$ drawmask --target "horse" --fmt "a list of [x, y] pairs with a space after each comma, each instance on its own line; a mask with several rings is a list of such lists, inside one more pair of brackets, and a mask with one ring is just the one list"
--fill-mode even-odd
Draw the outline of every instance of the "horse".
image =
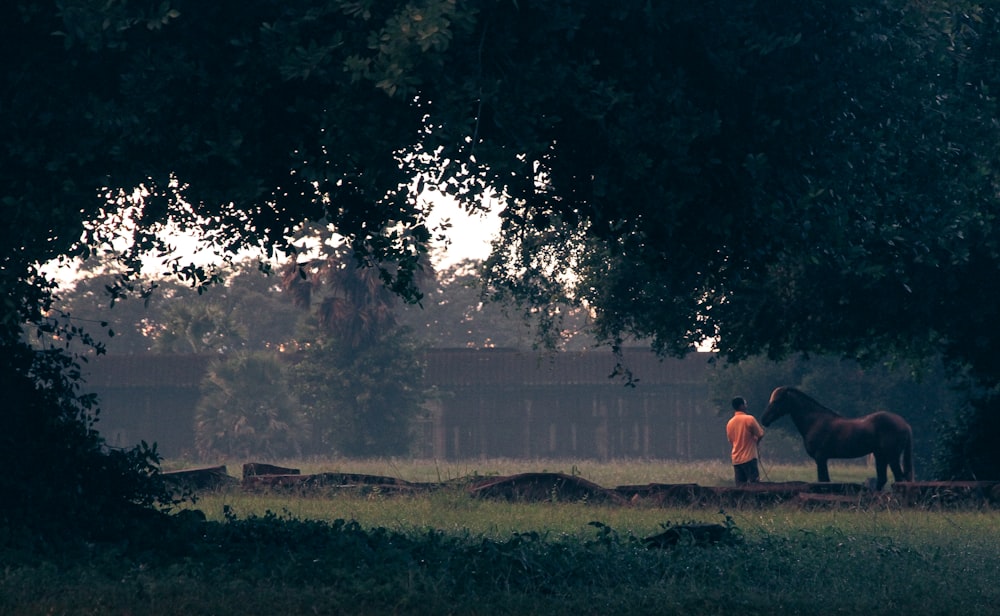
[[799, 390], [789, 387], [778, 387], [773, 391], [766, 409], [761, 418], [761, 423], [765, 426], [788, 414], [803, 438], [806, 452], [815, 460], [819, 482], [829, 482], [828, 459], [854, 458], [874, 454], [877, 477], [877, 490], [882, 490], [887, 481], [887, 466], [891, 468], [896, 481], [913, 481], [912, 446], [912, 428], [900, 415], [885, 411], [879, 411], [860, 418], [846, 418], [825, 407]]

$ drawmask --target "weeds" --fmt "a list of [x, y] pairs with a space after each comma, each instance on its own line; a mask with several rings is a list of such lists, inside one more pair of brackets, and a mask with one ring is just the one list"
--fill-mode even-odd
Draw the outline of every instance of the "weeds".
[[[996, 536], [985, 541], [963, 538], [951, 554], [908, 536], [866, 535], [865, 524], [820, 525], [806, 530], [775, 524], [767, 531], [744, 532], [729, 515], [720, 526], [741, 539], [707, 543], [681, 541], [669, 549], [647, 547], [637, 535], [594, 520], [570, 534], [542, 529], [515, 532], [499, 539], [467, 532], [450, 532], [429, 528], [406, 531], [366, 527], [355, 520], [316, 521], [299, 519], [285, 512], [239, 517], [229, 509], [225, 521], [205, 523], [168, 550], [104, 546], [59, 567], [44, 564], [9, 566], [0, 574], [0, 612], [16, 614], [71, 613], [221, 614], [312, 613], [489, 614], [493, 613], [560, 614], [746, 613], [750, 614], [861, 613], [985, 613], [998, 594], [992, 584], [996, 571]], [[688, 525], [689, 521], [662, 524], [667, 529]]]
[[[995, 582], [1000, 571], [1000, 538], [992, 512], [862, 511], [807, 512], [788, 507], [720, 512], [644, 507], [614, 507], [576, 502], [514, 503], [470, 499], [458, 488], [420, 496], [368, 496], [298, 497], [221, 493], [204, 495], [199, 504], [209, 518], [204, 523], [189, 515], [165, 530], [125, 543], [91, 545], [59, 555], [0, 553], [0, 614], [322, 614], [660, 614], [679, 613], [702, 614], [988, 614], [1000, 598]], [[669, 530], [687, 528], [673, 544], [651, 545], [646, 538]], [[702, 524], [720, 528], [719, 540], [701, 541], [690, 529]]]

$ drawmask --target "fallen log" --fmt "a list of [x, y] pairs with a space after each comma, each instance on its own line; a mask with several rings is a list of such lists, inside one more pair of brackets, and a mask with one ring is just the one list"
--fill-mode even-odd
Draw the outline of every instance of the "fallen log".
[[265, 463], [253, 462], [249, 463], [245, 463], [242, 468], [242, 475], [244, 479], [251, 476], [274, 475], [297, 475], [301, 474], [300, 469], [288, 468]]
[[252, 475], [243, 477], [243, 488], [249, 491], [264, 491], [268, 490], [291, 491], [302, 493], [350, 489], [358, 489], [388, 493], [409, 493], [432, 489], [437, 484], [421, 484], [390, 477], [362, 474], [329, 472], [303, 475], [294, 474]]
[[811, 510], [826, 509], [852, 509], [862, 507], [862, 499], [857, 496], [846, 495], [842, 494], [816, 493], [803, 492], [798, 494], [795, 500], [800, 507]]
[[693, 483], [679, 484], [662, 484], [653, 483], [644, 485], [629, 485], [615, 487], [614, 491], [633, 504], [648, 504], [660, 506], [686, 506], [698, 503], [702, 496], [701, 486]]
[[178, 491], [197, 491], [227, 488], [237, 485], [237, 479], [229, 475], [225, 465], [218, 466], [163, 472], [162, 476], [167, 485]]
[[484, 498], [494, 498], [517, 502], [540, 502], [579, 501], [621, 504], [626, 504], [626, 499], [616, 492], [581, 478], [560, 473], [525, 473], [511, 476], [489, 478], [481, 481], [471, 483], [467, 488], [468, 492], [474, 496]]

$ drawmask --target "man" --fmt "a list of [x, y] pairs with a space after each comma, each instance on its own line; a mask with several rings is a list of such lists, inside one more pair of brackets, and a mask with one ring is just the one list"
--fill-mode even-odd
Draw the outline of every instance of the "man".
[[758, 457], [758, 444], [764, 435], [764, 429], [753, 416], [746, 413], [747, 404], [745, 398], [737, 397], [732, 400], [733, 416], [728, 422], [726, 427], [727, 437], [732, 446], [731, 456], [734, 470], [736, 484], [755, 483], [759, 481]]

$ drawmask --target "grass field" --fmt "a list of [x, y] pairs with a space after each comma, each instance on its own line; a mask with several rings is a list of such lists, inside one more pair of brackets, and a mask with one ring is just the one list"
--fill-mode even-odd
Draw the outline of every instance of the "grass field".
[[[509, 503], [475, 499], [456, 489], [415, 496], [390, 496], [376, 492], [316, 496], [262, 495], [235, 489], [202, 495], [194, 506], [206, 512], [208, 523], [193, 523], [133, 542], [97, 546], [40, 557], [7, 550], [0, 573], [0, 614], [573, 614], [973, 614], [993, 614], [1000, 599], [1000, 536], [996, 511], [893, 509], [803, 511], [791, 505], [721, 512], [713, 509], [667, 509], [650, 506], [614, 507], [576, 502]], [[689, 482], [725, 486], [730, 468], [725, 464], [538, 462], [496, 460], [447, 465], [398, 461], [286, 463], [305, 472], [349, 472], [393, 476], [412, 481], [443, 481], [469, 476], [541, 471], [575, 474], [605, 486]], [[701, 546], [686, 540], [670, 548], [647, 547], [645, 537], [686, 522], [720, 523], [728, 528], [723, 542]], [[811, 466], [768, 468], [772, 481], [811, 479]], [[835, 480], [858, 481], [871, 474], [862, 464], [831, 469]]]
[[[210, 520], [224, 520], [224, 508], [242, 517], [272, 512], [310, 520], [355, 520], [367, 527], [384, 527], [397, 530], [434, 528], [454, 532], [484, 533], [497, 539], [514, 532], [546, 531], [572, 532], [587, 528], [587, 523], [595, 520], [638, 534], [652, 534], [666, 521], [694, 514], [689, 510], [668, 512], [656, 507], [623, 507], [564, 503], [555, 508], [472, 499], [462, 491], [443, 491], [420, 497], [386, 497], [376, 493], [361, 497], [349, 493], [337, 498], [311, 497], [291, 498], [282, 494], [262, 494], [231, 490], [224, 493], [205, 493], [191, 506], [204, 512]], [[732, 467], [724, 462], [705, 461], [693, 463], [631, 460], [612, 463], [578, 460], [523, 460], [501, 459], [441, 463], [424, 460], [373, 459], [342, 461], [317, 460], [305, 461], [283, 460], [276, 465], [298, 469], [304, 474], [327, 472], [354, 473], [392, 477], [412, 482], [437, 483], [472, 477], [488, 477], [530, 472], [555, 472], [578, 476], [607, 488], [628, 485], [695, 483], [708, 486], [732, 485]], [[785, 465], [766, 466], [767, 478], [773, 481], [815, 481], [815, 469], [810, 465]], [[860, 482], [874, 473], [863, 464], [848, 462], [832, 462], [831, 475], [837, 481]], [[698, 518], [718, 522], [723, 518], [716, 511], [698, 511]], [[226, 463], [227, 470], [235, 477], [239, 474], [242, 463]]]
[[[558, 472], [581, 477], [605, 487], [654, 483], [695, 483], [708, 486], [732, 485], [733, 475], [732, 466], [723, 460], [711, 461], [683, 462], [668, 460], [623, 460], [611, 462], [602, 462], [591, 460], [521, 460], [500, 458], [457, 461], [394, 459], [347, 460], [279, 460], [272, 463], [285, 467], [299, 469], [304, 474], [324, 472], [358, 473], [394, 477], [413, 482], [441, 482], [473, 476], [482, 477], [530, 472]], [[764, 460], [761, 465], [762, 480], [775, 481], [816, 481], [816, 472], [813, 463], [791, 464], [772, 464]], [[862, 462], [833, 460], [829, 465], [832, 481], [860, 482], [876, 473]], [[178, 470], [198, 466], [186, 461], [165, 461], [163, 470]], [[243, 461], [220, 461], [234, 477], [240, 477]]]

